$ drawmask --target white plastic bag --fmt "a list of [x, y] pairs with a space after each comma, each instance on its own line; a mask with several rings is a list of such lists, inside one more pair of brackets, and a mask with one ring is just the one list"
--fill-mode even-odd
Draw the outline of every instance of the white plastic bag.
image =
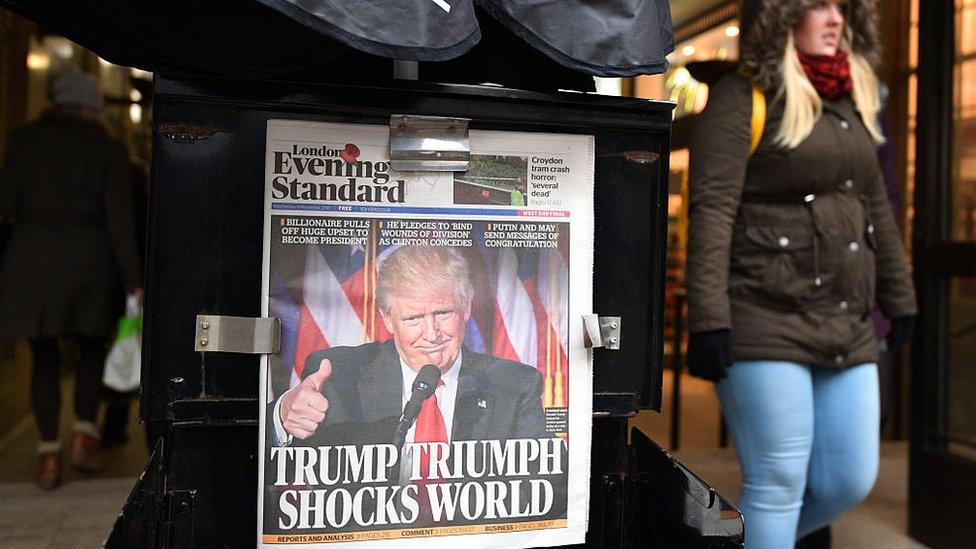
[[129, 392], [139, 389], [141, 378], [141, 333], [142, 313], [137, 297], [130, 295], [127, 300], [125, 317], [120, 319], [115, 340], [106, 358], [103, 379], [103, 385], [118, 392]]

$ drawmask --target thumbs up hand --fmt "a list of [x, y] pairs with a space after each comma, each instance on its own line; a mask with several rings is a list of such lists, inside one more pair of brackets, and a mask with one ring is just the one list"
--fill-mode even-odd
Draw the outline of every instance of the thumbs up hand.
[[281, 423], [286, 432], [299, 439], [303, 440], [313, 435], [320, 423], [324, 421], [329, 407], [328, 399], [321, 392], [322, 386], [331, 375], [332, 367], [329, 359], [322, 359], [318, 371], [305, 378], [298, 386], [283, 394], [279, 411]]

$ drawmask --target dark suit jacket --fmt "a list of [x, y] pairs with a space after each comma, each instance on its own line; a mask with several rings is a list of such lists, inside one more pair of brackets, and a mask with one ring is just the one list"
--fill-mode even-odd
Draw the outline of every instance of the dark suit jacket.
[[[313, 436], [299, 444], [310, 446], [353, 444], [375, 444], [392, 442], [398, 418], [402, 411], [402, 377], [399, 359], [392, 341], [383, 343], [371, 343], [353, 347], [336, 347], [310, 354], [306, 361], [303, 378], [317, 371], [323, 358], [332, 361], [332, 374], [321, 389], [330, 404], [326, 419]], [[534, 438], [546, 437], [541, 397], [543, 380], [538, 370], [524, 364], [483, 355], [463, 348], [451, 440]]]

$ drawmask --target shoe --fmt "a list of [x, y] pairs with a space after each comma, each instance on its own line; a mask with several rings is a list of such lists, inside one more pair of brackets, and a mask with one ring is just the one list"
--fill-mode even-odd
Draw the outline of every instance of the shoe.
[[44, 490], [52, 490], [60, 485], [62, 481], [62, 462], [60, 453], [45, 453], [40, 455], [37, 473], [35, 481], [38, 486]]
[[69, 446], [69, 462], [76, 468], [85, 473], [98, 473], [102, 468], [98, 453], [99, 443], [96, 438], [86, 433], [79, 432], [75, 432], [70, 441]]

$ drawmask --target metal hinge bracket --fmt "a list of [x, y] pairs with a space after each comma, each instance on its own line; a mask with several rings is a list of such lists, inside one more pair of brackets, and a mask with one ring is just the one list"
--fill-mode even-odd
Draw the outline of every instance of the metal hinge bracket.
[[584, 335], [584, 346], [587, 348], [604, 348], [610, 350], [618, 350], [620, 347], [621, 317], [615, 316], [601, 316], [594, 314], [583, 315]]
[[202, 352], [224, 352], [254, 354], [276, 354], [280, 348], [281, 330], [280, 321], [276, 318], [260, 318], [214, 315], [197, 315], [195, 333], [195, 350]]
[[406, 115], [395, 114], [390, 116], [390, 152], [391, 166], [394, 171], [436, 171], [463, 172], [469, 170], [470, 146], [468, 126], [471, 119], [458, 118]]

